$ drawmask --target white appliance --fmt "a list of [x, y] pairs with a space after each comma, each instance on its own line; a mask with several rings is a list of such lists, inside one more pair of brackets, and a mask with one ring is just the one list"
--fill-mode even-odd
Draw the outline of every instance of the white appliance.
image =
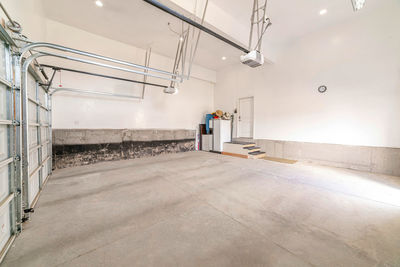
[[203, 134], [202, 137], [202, 148], [201, 150], [205, 151], [209, 151], [213, 149], [212, 146], [213, 141], [212, 139], [212, 135], [210, 134]]
[[215, 151], [222, 152], [223, 150], [223, 144], [226, 142], [231, 142], [232, 139], [231, 134], [231, 120], [214, 119], [212, 122], [213, 122], [213, 150]]

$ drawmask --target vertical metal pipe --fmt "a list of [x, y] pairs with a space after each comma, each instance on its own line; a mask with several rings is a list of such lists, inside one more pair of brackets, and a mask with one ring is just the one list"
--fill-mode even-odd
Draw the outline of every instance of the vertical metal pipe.
[[48, 106], [48, 116], [49, 124], [48, 131], [50, 144], [49, 142], [49, 148], [48, 152], [51, 157], [51, 160], [48, 161], [48, 175], [52, 173], [53, 165], [53, 158], [52, 147], [53, 143], [52, 136], [52, 97], [49, 92], [47, 95], [48, 101], [47, 108]]
[[[38, 150], [38, 163], [39, 165], [42, 164], [42, 159], [43, 161], [42, 155], [42, 151], [43, 149], [41, 145], [42, 145], [41, 136], [41, 119], [40, 117], [41, 109], [40, 105], [36, 104], [35, 103], [36, 109], [36, 122], [38, 123], [36, 137], [38, 146], [39, 145], [40, 145], [37, 150]], [[39, 89], [39, 85], [37, 81], [36, 81], [35, 85], [36, 101], [38, 103], [40, 103], [40, 99], [39, 94], [40, 90]], [[39, 179], [39, 192], [42, 187], [43, 179], [43, 173], [42, 169], [38, 171]]]
[[[32, 61], [44, 55], [39, 53], [31, 56], [27, 58], [23, 64], [21, 71], [21, 95], [22, 117], [21, 125], [22, 129], [22, 144], [21, 148], [22, 162], [22, 206], [24, 210], [30, 208], [29, 197], [29, 134], [29, 123], [28, 100], [28, 68]], [[29, 219], [29, 213], [24, 213], [22, 220], [25, 221]]]
[[262, 41], [264, 33], [266, 29], [265, 27], [267, 27], [270, 25], [266, 25], [266, 12], [267, 4], [267, 0], [265, 0], [264, 6], [263, 9], [263, 20], [261, 30], [262, 30], [261, 35], [260, 39], [259, 37], [258, 47], [258, 51], [261, 51]]
[[[145, 59], [145, 67], [148, 67], [150, 63], [151, 52], [151, 48], [150, 48], [146, 50]], [[147, 83], [147, 76], [144, 76], [143, 82], [142, 93], [141, 98], [144, 99], [146, 83]], [[145, 70], [146, 73], [149, 71]]]
[[[16, 234], [16, 197], [15, 190], [16, 192], [15, 178], [17, 174], [16, 171], [16, 163], [15, 159], [16, 151], [16, 127], [18, 127], [15, 122], [14, 112], [15, 108], [15, 101], [14, 86], [6, 88], [7, 100], [7, 119], [13, 120], [14, 122], [12, 125], [6, 126], [8, 130], [8, 156], [14, 158], [13, 162], [8, 164], [9, 172], [9, 195], [14, 193], [14, 197], [10, 203], [10, 221], [11, 235]], [[10, 47], [5, 44], [4, 49], [6, 80], [13, 85], [12, 64], [12, 60]]]
[[[189, 78], [191, 74], [192, 66], [194, 61], [195, 55], [197, 51], [198, 46], [201, 33], [201, 30], [199, 29], [195, 46], [193, 53], [194, 54], [191, 54], [190, 62], [189, 66], [188, 75], [187, 74], [188, 78]], [[208, 5], [208, 0], [206, 0], [206, 2], [203, 13], [201, 23], [201, 25], [203, 25], [205, 18], [206, 13]]]
[[255, 2], [259, 0], [255, 0], [253, 2], [253, 8], [251, 18], [251, 24], [250, 31], [249, 44], [248, 49], [251, 50], [252, 39], [254, 26], [254, 17], [256, 4], [257, 3]]
[[21, 123], [22, 119], [21, 112], [21, 68], [19, 56], [13, 56], [14, 80], [14, 120], [20, 124], [15, 127], [15, 159], [14, 163], [15, 167], [15, 180], [14, 178], [15, 186], [15, 190], [14, 192], [16, 196], [15, 206], [16, 216], [16, 229], [17, 233], [21, 232], [22, 228], [21, 223], [22, 223], [23, 211], [22, 204], [23, 206], [22, 195], [22, 150], [21, 143], [22, 145]]

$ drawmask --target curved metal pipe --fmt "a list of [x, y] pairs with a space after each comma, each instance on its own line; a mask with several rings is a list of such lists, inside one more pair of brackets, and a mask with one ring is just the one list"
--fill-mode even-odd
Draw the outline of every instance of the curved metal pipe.
[[[125, 68], [121, 67], [119, 67], [107, 64], [88, 60], [78, 58], [65, 55], [56, 54], [48, 52], [36, 51], [36, 52], [41, 54], [45, 56], [52, 56], [73, 61], [89, 64], [103, 67], [122, 71], [153, 77], [167, 80], [172, 81], [178, 82], [181, 81], [173, 78], [157, 76], [158, 75], [143, 72]], [[176, 76], [178, 75], [173, 75]]]
[[[35, 48], [42, 47], [44, 47], [58, 50], [66, 52], [94, 58], [115, 63], [128, 66], [159, 73], [164, 75], [175, 76], [182, 78], [182, 77], [172, 73], [165, 71], [149, 67], [147, 67], [129, 62], [116, 59], [96, 54], [75, 49], [59, 45], [43, 42], [36, 42], [38, 43], [33, 43], [26, 46], [22, 48], [21, 53], [21, 58], [26, 52]], [[156, 77], [159, 78], [161, 77]]]
[[[24, 218], [19, 218], [20, 220], [29, 219], [29, 213], [23, 214], [23, 209], [28, 209], [30, 205], [29, 204], [29, 194], [28, 190], [29, 178], [29, 149], [28, 145], [29, 135], [29, 128], [28, 124], [29, 120], [28, 115], [28, 91], [27, 93], [28, 76], [27, 74], [29, 65], [36, 59], [45, 55], [38, 53], [32, 55], [26, 59], [21, 69], [21, 92], [20, 90], [22, 109], [21, 132], [22, 132], [21, 137], [22, 140], [20, 148], [20, 152], [22, 164], [22, 168], [20, 180], [20, 184], [23, 187], [18, 189], [22, 191], [23, 197], [23, 202], [20, 208]], [[19, 60], [21, 61], [22, 56]], [[18, 222], [21, 223], [22, 221]]]
[[54, 90], [50, 92], [50, 94], [51, 96], [60, 91], [65, 91], [81, 93], [88, 94], [102, 95], [109, 96], [126, 98], [135, 99], [142, 99], [142, 97], [138, 96], [127, 95], [110, 93], [108, 92], [100, 92], [96, 91], [84, 90], [71, 88], [67, 88], [61, 87], [63, 88], [56, 88], [53, 87], [49, 88]]

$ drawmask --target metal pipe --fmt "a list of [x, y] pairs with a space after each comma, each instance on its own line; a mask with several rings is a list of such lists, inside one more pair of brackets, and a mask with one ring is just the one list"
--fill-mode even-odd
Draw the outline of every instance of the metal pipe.
[[246, 53], [247, 53], [251, 52], [249, 50], [234, 42], [226, 38], [219, 34], [204, 26], [181, 14], [175, 11], [155, 0], [142, 0], [144, 1], [177, 18], [201, 30], [207, 33], [228, 44]]
[[[23, 209], [29, 209], [29, 195], [28, 191], [29, 177], [29, 147], [28, 143], [29, 137], [29, 129], [28, 120], [29, 122], [28, 114], [28, 92], [27, 88], [28, 82], [28, 68], [31, 63], [36, 59], [45, 55], [38, 53], [33, 55], [32, 55], [26, 59], [22, 66], [21, 73], [21, 91], [20, 89], [21, 99], [22, 113], [21, 128], [22, 144], [20, 147], [20, 152], [22, 164], [21, 179], [20, 185], [22, 185], [22, 193], [23, 197], [22, 206]], [[22, 221], [26, 221], [29, 217], [29, 212], [23, 215]]]
[[78, 70], [71, 69], [62, 67], [44, 64], [41, 64], [41, 66], [47, 68], [51, 68], [55, 71], [60, 70], [77, 73], [94, 76], [105, 78], [113, 79], [118, 80], [141, 84], [165, 88], [167, 87], [166, 85], [162, 85], [158, 84], [150, 83], [134, 80], [118, 77], [106, 75], [95, 73]]
[[[188, 77], [190, 77], [191, 73], [191, 71], [194, 60], [197, 50], [201, 33], [201, 30], [199, 30], [196, 41], [195, 46], [193, 52], [193, 54], [191, 54], [190, 61], [190, 63], [188, 71]], [[208, 0], [206, 0], [206, 3], [203, 12], [201, 23], [201, 25], [203, 25], [205, 18], [206, 13], [208, 6]]]
[[10, 16], [0, 1], [0, 7], [3, 11], [9, 20], [13, 27], [16, 27], [16, 25], [13, 20], [12, 20]]
[[[153, 74], [143, 72], [125, 68], [97, 62], [78, 58], [73, 57], [65, 55], [55, 54], [53, 53], [40, 51], [39, 53], [43, 55], [56, 57], [69, 60], [88, 64], [118, 70], [137, 74], [141, 75], [145, 75], [166, 80], [173, 81], [177, 82], [178, 80], [174, 78], [164, 77]], [[179, 76], [177, 75], [171, 75], [174, 76]]]
[[[150, 63], [151, 51], [152, 50], [151, 47], [147, 49], [146, 48], [145, 61], [145, 66], [148, 67]], [[144, 99], [145, 91], [146, 84], [148, 84], [147, 81], [147, 76], [144, 76], [143, 81], [142, 93], [141, 98]], [[145, 70], [146, 73], [149, 71]]]
[[[53, 72], [50, 80], [49, 81], [47, 88], [47, 92], [48, 92], [53, 82], [53, 80], [55, 76], [56, 70], [53, 69]], [[42, 66], [43, 68], [43, 65], [39, 65]]]
[[67, 88], [61, 87], [63, 88], [57, 88], [51, 87], [52, 90], [54, 90], [50, 92], [50, 95], [54, 95], [56, 92], [63, 91], [67, 91], [81, 93], [87, 94], [102, 95], [109, 96], [126, 98], [137, 99], [142, 99], [142, 97], [138, 96], [125, 95], [121, 94], [117, 94], [106, 92], [100, 92], [96, 91], [84, 90], [71, 88]]
[[[41, 42], [36, 42], [38, 43], [33, 43], [26, 46], [21, 49], [21, 57], [28, 51], [33, 49], [36, 48], [42, 47], [54, 49], [66, 52], [80, 55], [94, 58], [115, 63], [128, 66], [159, 73], [163, 75], [174, 76], [176, 76], [174, 74], [169, 72], [149, 67], [147, 67], [129, 62], [116, 59], [96, 54], [75, 49], [66, 47], [59, 45], [49, 43]], [[161, 78], [157, 76], [153, 77], [159, 78]]]
[[29, 41], [29, 40], [16, 37], [12, 37], [13, 40], [15, 40], [27, 43], [35, 43], [33, 41]]

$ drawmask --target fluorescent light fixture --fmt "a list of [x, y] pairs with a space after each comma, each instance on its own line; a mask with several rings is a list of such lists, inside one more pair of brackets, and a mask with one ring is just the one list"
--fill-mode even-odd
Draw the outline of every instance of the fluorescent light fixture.
[[223, 55], [221, 59], [224, 60], [226, 60], [228, 58], [224, 56]]
[[103, 7], [103, 3], [99, 0], [96, 0], [95, 3], [98, 7]]
[[327, 9], [323, 9], [321, 10], [320, 10], [319, 14], [322, 15], [326, 14], [327, 13]]
[[352, 4], [353, 4], [354, 11], [358, 11], [363, 8], [364, 4], [365, 6], [365, 1], [367, 0], [352, 0]]

